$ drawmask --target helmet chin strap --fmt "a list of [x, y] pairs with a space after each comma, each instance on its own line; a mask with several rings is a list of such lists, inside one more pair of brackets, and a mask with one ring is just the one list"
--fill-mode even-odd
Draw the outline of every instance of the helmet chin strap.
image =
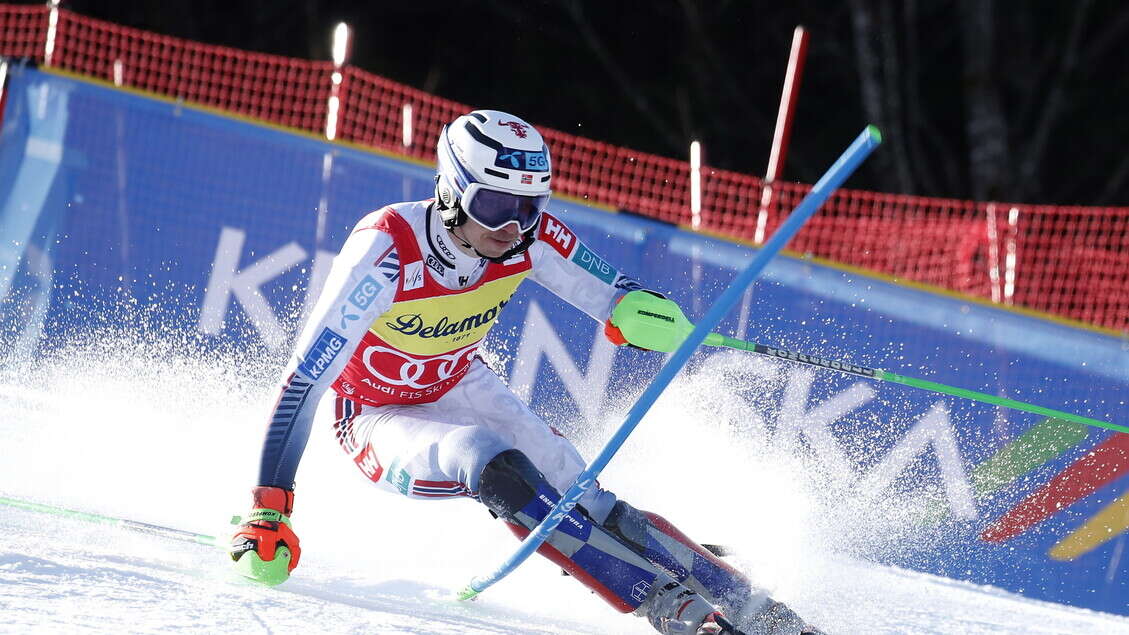
[[496, 258], [485, 258], [488, 260], [499, 264], [511, 258], [524, 252], [534, 243], [536, 239], [535, 235], [536, 225], [522, 234], [522, 239], [519, 243]]
[[448, 230], [451, 235], [458, 239], [462, 247], [470, 249], [474, 252], [481, 257], [483, 257], [462, 235], [458, 234], [455, 230], [463, 225], [460, 225], [456, 227], [448, 227]]
[[513, 257], [526, 251], [536, 240], [535, 235], [536, 225], [525, 232], [522, 233], [522, 240], [498, 257], [491, 257], [481, 253], [472, 245], [467, 241], [465, 237], [455, 232], [460, 225], [455, 228], [449, 228], [449, 232], [459, 240], [462, 246], [470, 249], [479, 257], [491, 262], [500, 264]]

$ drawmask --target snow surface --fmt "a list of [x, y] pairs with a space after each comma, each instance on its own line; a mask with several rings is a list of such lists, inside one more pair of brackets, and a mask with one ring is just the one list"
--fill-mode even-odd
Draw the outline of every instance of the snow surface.
[[[547, 562], [536, 557], [471, 604], [451, 601], [451, 592], [508, 555], [517, 543], [474, 501], [411, 501], [376, 491], [343, 456], [325, 425], [315, 430], [299, 473], [294, 523], [303, 547], [302, 562], [289, 582], [272, 590], [237, 579], [221, 550], [0, 505], [0, 632], [97, 632], [652, 633], [645, 620], [619, 614]], [[657, 511], [700, 540], [731, 545], [745, 555], [733, 563], [828, 633], [1129, 633], [1129, 618], [1029, 600], [1003, 591], [872, 564], [864, 556], [887, 548], [904, 534], [897, 514], [863, 509], [830, 510], [794, 456], [731, 430], [724, 394], [732, 394], [732, 373], [702, 372], [679, 379], [613, 462], [600, 481], [637, 506]], [[172, 342], [162, 351], [110, 338], [0, 377], [0, 495], [222, 536], [230, 534], [229, 516], [244, 512], [256, 473], [263, 424], [272, 398], [274, 361], [187, 355]], [[590, 456], [619, 422], [614, 406], [605, 427], [577, 441]]]

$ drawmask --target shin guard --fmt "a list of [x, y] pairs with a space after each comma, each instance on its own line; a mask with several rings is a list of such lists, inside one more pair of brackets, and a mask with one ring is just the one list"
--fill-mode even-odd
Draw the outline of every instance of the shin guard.
[[738, 612], [751, 600], [762, 603], [764, 593], [754, 589], [748, 579], [740, 572], [692, 540], [659, 515], [639, 510], [622, 501], [618, 501], [604, 524], [609, 531], [630, 545], [643, 557], [666, 570], [677, 580], [732, 615]]
[[[637, 611], [652, 594], [652, 590], [672, 580], [650, 562], [588, 517], [581, 507], [572, 510], [539, 551], [621, 612]], [[488, 508], [507, 522], [510, 529], [522, 540], [541, 521], [559, 498], [559, 494], [544, 478], [523, 453], [517, 450], [508, 450], [496, 456], [483, 470], [479, 490], [480, 499]]]

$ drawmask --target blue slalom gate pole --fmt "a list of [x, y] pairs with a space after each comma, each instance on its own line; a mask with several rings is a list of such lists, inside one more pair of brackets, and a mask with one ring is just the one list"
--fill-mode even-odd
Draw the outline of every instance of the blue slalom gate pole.
[[875, 126], [869, 124], [826, 172], [781, 226], [762, 247], [748, 266], [735, 279], [712, 306], [686, 339], [666, 362], [629, 412], [620, 427], [597, 456], [588, 465], [536, 528], [525, 538], [515, 553], [488, 575], [474, 578], [457, 596], [459, 600], [472, 599], [513, 571], [542, 545], [593, 484], [598, 476], [657, 399], [709, 334], [738, 301], [745, 290], [759, 275], [769, 262], [798, 231], [830, 195], [841, 185], [881, 142], [881, 134]]

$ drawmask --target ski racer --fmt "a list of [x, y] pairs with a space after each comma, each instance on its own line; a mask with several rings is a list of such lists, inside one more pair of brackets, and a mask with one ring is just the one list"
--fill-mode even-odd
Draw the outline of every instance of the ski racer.
[[[416, 499], [471, 497], [481, 502], [520, 539], [536, 526], [586, 465], [575, 448], [519, 400], [477, 354], [480, 343], [523, 279], [532, 279], [600, 322], [614, 344], [655, 348], [656, 327], [637, 319], [639, 309], [661, 314], [678, 306], [620, 273], [604, 269], [596, 276], [584, 265], [596, 257], [561, 220], [547, 212], [552, 176], [550, 154], [538, 130], [515, 115], [480, 109], [455, 119], [439, 136], [435, 199], [389, 205], [364, 217], [344, 243], [287, 366], [263, 446], [258, 484], [253, 490], [252, 510], [231, 541], [231, 555], [240, 573], [271, 585], [284, 581], [300, 560], [300, 543], [289, 521], [295, 503], [294, 480], [320, 397], [331, 387], [336, 393], [333, 433], [362, 474], [379, 487]], [[692, 541], [662, 517], [635, 508], [598, 486], [590, 490], [539, 551], [620, 611], [645, 616], [660, 633], [813, 633], [795, 613], [752, 586], [742, 574]]]

